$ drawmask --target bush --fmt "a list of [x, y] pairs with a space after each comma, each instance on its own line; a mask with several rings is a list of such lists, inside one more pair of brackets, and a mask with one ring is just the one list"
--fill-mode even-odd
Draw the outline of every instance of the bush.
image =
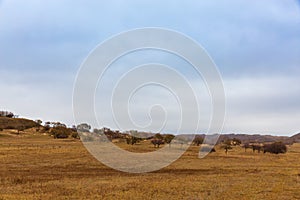
[[242, 143], [240, 139], [234, 138], [232, 139], [232, 143], [235, 147], [237, 145], [241, 145], [241, 143]]
[[44, 127], [44, 131], [49, 131], [51, 127], [49, 126], [51, 125], [45, 125]]
[[54, 136], [54, 138], [59, 139], [69, 138], [67, 137], [69, 136], [65, 133], [55, 133]]
[[168, 134], [164, 135], [164, 141], [168, 144], [170, 144], [175, 137], [175, 136], [171, 134]]
[[198, 146], [203, 143], [204, 139], [202, 138], [204, 137], [196, 136], [193, 141], [193, 145], [194, 144]]
[[9, 124], [8, 126], [4, 128], [8, 129], [15, 129], [15, 127], [10, 125]]
[[285, 153], [287, 152], [287, 148], [285, 144], [281, 142], [275, 142], [269, 145], [265, 145], [264, 148], [264, 153], [268, 152], [271, 153], [276, 154]]
[[0, 111], [0, 117], [4, 117], [13, 118], [15, 116], [12, 112], [4, 111]]
[[225, 150], [226, 155], [231, 148], [232, 150], [232, 146], [228, 144], [226, 144], [226, 143], [222, 145], [222, 148], [225, 149]]
[[154, 146], [155, 147], [159, 148], [160, 145], [164, 144], [164, 140], [161, 139], [157, 139], [155, 138], [151, 140], [151, 142]]
[[126, 138], [127, 145], [128, 144], [129, 144], [133, 145], [141, 141], [141, 139], [137, 137], [132, 136], [128, 138]]
[[78, 133], [77, 132], [73, 132], [71, 136], [76, 139], [79, 139], [80, 138]]
[[206, 146], [205, 146], [201, 148], [201, 151], [204, 152], [210, 152], [208, 153], [216, 152], [215, 148], [213, 146], [213, 148]]
[[68, 138], [68, 137], [71, 133], [71, 132], [68, 128], [62, 127], [58, 126], [60, 127], [55, 127], [51, 129], [50, 134], [54, 136], [54, 138], [60, 139], [64, 138]]

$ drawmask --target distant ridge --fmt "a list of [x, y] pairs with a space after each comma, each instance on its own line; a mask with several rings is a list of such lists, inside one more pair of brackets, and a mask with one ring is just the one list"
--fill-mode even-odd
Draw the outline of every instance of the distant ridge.
[[[223, 141], [227, 139], [231, 139], [235, 138], [241, 140], [243, 144], [244, 143], [249, 143], [253, 142], [264, 143], [280, 141], [285, 143], [288, 144], [293, 143], [294, 141], [294, 136], [289, 137], [287, 136], [277, 136], [269, 135], [251, 134], [237, 134], [231, 133], [233, 134], [222, 134], [219, 138], [219, 142]], [[300, 140], [300, 135], [299, 138]]]
[[291, 135], [291, 139], [295, 142], [300, 143], [300, 133], [296, 134], [292, 136]]
[[[300, 133], [294, 135], [290, 137], [286, 136], [263, 135], [259, 134], [240, 134], [233, 133], [229, 134], [221, 134], [219, 138], [217, 143], [221, 143], [227, 139], [233, 139], [235, 138], [241, 140], [242, 143], [252, 143], [250, 142], [264, 143], [280, 141], [286, 143], [284, 144], [300, 143]], [[36, 122], [30, 119], [18, 118], [0, 117], [0, 129], [28, 129], [34, 127], [38, 127], [41, 125]], [[144, 133], [142, 134], [146, 135], [150, 136], [155, 134], [149, 133]], [[197, 136], [203, 137], [206, 135], [204, 134], [197, 134]], [[187, 134], [186, 137], [193, 137], [193, 135]], [[126, 133], [121, 133], [117, 131], [119, 135], [120, 134], [124, 134]]]

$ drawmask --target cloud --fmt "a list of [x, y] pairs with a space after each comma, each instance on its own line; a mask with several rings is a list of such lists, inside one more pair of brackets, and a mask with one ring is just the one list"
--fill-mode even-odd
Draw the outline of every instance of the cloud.
[[74, 124], [72, 117], [72, 87], [74, 75], [62, 73], [49, 73], [45, 74], [28, 72], [18, 73], [18, 71], [11, 72], [7, 72], [0, 70], [1, 75], [0, 84], [0, 90], [2, 93], [0, 100], [0, 110], [9, 110], [22, 117], [34, 119], [41, 119], [44, 121], [59, 121], [64, 122], [70, 125]]
[[300, 90], [299, 81], [297, 76], [278, 76], [276, 77], [261, 77], [225, 80], [225, 86], [227, 93], [227, 119], [224, 130], [226, 132], [237, 132], [253, 133], [258, 132], [276, 134], [291, 134], [300, 130], [298, 125], [300, 116], [297, 111], [300, 109]]

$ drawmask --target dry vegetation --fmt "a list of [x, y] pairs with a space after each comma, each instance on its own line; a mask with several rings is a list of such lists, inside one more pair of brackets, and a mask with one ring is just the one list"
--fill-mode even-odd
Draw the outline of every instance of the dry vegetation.
[[[246, 152], [240, 147], [234, 147], [226, 156], [223, 150], [217, 147], [215, 152], [203, 159], [197, 159], [198, 146], [192, 146], [183, 157], [168, 167], [156, 172], [144, 174], [130, 174], [116, 171], [101, 164], [88, 153], [79, 140], [73, 139], [65, 139], [59, 140], [51, 138], [47, 135], [23, 133], [19, 135], [10, 134], [6, 132], [0, 132], [0, 199], [274, 199], [300, 199], [300, 144], [295, 144], [289, 148], [288, 153], [278, 155], [253, 153], [250, 149]], [[117, 144], [125, 148], [142, 152], [155, 150], [152, 144], [148, 142], [137, 145]]]
[[39, 125], [35, 122], [31, 120], [19, 118], [15, 118], [1, 117], [0, 115], [0, 129], [26, 129], [38, 126]]

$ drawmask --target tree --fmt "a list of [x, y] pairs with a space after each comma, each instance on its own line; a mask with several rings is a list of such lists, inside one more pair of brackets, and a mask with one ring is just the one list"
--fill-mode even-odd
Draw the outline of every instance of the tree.
[[204, 140], [203, 137], [199, 136], [196, 136], [193, 141], [193, 145], [194, 144], [198, 146], [203, 143]]
[[80, 139], [79, 134], [77, 132], [73, 131], [71, 135], [74, 139]]
[[286, 153], [287, 152], [287, 148], [285, 144], [281, 142], [275, 142], [273, 143], [268, 145], [264, 145], [264, 153], [268, 152], [274, 154]]
[[243, 143], [243, 147], [245, 150], [246, 153], [247, 148], [252, 148], [252, 147], [249, 143], [245, 143], [244, 145]]
[[154, 135], [154, 138], [162, 140], [165, 138], [159, 133], [158, 133]]
[[261, 153], [259, 152], [263, 150], [263, 146], [258, 144], [255, 145], [254, 143], [252, 146], [251, 144], [253, 151], [253, 153], [257, 150], [258, 153]]
[[40, 125], [42, 124], [42, 120], [38, 119], [34, 121]]
[[71, 125], [73, 126], [70, 128], [73, 132], [77, 132], [77, 129], [75, 125]]
[[15, 115], [11, 112], [9, 112], [6, 117], [11, 118], [15, 117], [13, 116]]
[[155, 138], [151, 140], [151, 142], [154, 146], [155, 147], [159, 148], [160, 145], [165, 143], [164, 142], [162, 139], [160, 139]]
[[103, 135], [104, 133], [104, 129], [103, 128], [101, 129], [94, 128], [93, 131], [93, 133], [100, 134], [98, 135]]
[[86, 123], [81, 123], [83, 124], [79, 124], [77, 127], [77, 130], [81, 132], [90, 132], [91, 126]]
[[176, 137], [175, 136], [171, 134], [168, 134], [164, 135], [164, 140], [168, 145], [169, 143], [169, 148], [171, 145], [172, 140]]
[[234, 138], [232, 139], [232, 143], [235, 147], [237, 145], [241, 145], [241, 143], [242, 143], [240, 139]]
[[126, 139], [127, 144], [129, 144], [133, 145], [137, 143], [141, 140], [140, 138], [133, 136], [131, 136], [127, 138]]
[[222, 148], [225, 149], [225, 152], [227, 156], [229, 150], [232, 149], [232, 145], [231, 147], [232, 141], [229, 139], [225, 139], [222, 145]]
[[215, 148], [213, 147], [205, 146], [201, 148], [202, 153], [203, 152], [207, 152], [211, 153], [216, 152]]
[[0, 111], [0, 117], [4, 117], [13, 118], [15, 116], [12, 112], [4, 111]]
[[50, 130], [51, 127], [50, 126], [51, 122], [45, 122], [44, 128], [46, 132], [47, 131]]
[[227, 155], [229, 150], [232, 149], [231, 145], [225, 144], [224, 143], [223, 147], [225, 150], [226, 155]]
[[52, 122], [50, 123], [54, 126], [52, 127], [62, 127], [66, 128], [68, 127], [64, 124], [60, 122]]
[[72, 131], [69, 129], [64, 127], [58, 126], [57, 127], [53, 127], [50, 132], [51, 136], [52, 134], [55, 139], [59, 139], [68, 138]]

